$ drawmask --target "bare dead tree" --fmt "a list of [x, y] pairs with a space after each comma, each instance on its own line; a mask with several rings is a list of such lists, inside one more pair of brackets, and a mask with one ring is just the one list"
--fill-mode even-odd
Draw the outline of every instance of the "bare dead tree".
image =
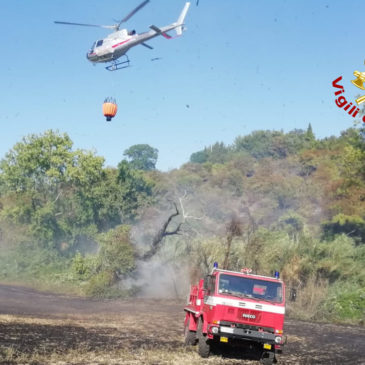
[[223, 265], [223, 269], [227, 270], [229, 266], [229, 259], [231, 247], [232, 242], [234, 237], [242, 236], [242, 232], [241, 223], [238, 218], [234, 215], [229, 222], [226, 227], [226, 250], [225, 257]]
[[150, 250], [137, 258], [144, 261], [151, 258], [155, 255], [159, 248], [162, 242], [163, 238], [167, 236], [179, 234], [180, 232], [181, 227], [184, 222], [180, 222], [174, 230], [168, 232], [168, 228], [174, 217], [176, 217], [180, 215], [180, 213], [175, 202], [173, 204], [175, 208], [175, 212], [171, 214], [163, 224], [161, 228], [153, 238], [152, 241]]
[[248, 219], [247, 227], [245, 224], [245, 230], [247, 234], [247, 241], [250, 242], [252, 236], [256, 231], [258, 227], [257, 223], [251, 212], [250, 206], [248, 202], [243, 200], [242, 201], [243, 208], [242, 206], [241, 211], [245, 213]]
[[192, 216], [187, 213], [185, 213], [184, 206], [183, 207], [183, 202], [187, 197], [187, 192], [185, 191], [183, 196], [179, 198], [180, 205], [183, 219], [184, 222], [187, 219], [192, 218], [190, 219], [200, 220], [204, 218], [204, 216], [198, 217]]
[[[195, 217], [186, 213], [184, 207], [183, 202], [187, 196], [186, 191], [183, 196], [179, 197], [180, 211], [174, 201], [173, 203], [175, 210], [175, 212], [171, 214], [163, 224], [161, 228], [153, 238], [150, 249], [147, 252], [137, 258], [144, 261], [153, 257], [157, 252], [161, 245], [163, 240], [166, 236], [177, 235], [182, 233], [181, 228], [184, 223], [186, 223], [186, 219], [197, 219], [199, 220], [204, 218], [202, 217]], [[174, 230], [168, 230], [168, 229], [174, 218], [180, 216], [181, 216], [181, 221], [179, 222]]]

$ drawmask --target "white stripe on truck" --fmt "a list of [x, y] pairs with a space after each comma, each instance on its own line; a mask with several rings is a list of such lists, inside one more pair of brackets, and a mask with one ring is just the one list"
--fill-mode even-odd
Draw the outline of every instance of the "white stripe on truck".
[[256, 303], [248, 301], [229, 298], [217, 297], [213, 296], [209, 296], [205, 298], [204, 303], [211, 306], [220, 305], [224, 305], [233, 307], [249, 309], [273, 313], [281, 314], [285, 314], [285, 306], [279, 306], [261, 303]]

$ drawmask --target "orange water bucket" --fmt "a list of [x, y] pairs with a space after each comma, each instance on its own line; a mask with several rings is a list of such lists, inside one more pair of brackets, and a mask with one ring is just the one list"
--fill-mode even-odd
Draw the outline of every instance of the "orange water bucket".
[[106, 98], [103, 104], [102, 110], [103, 108], [103, 115], [105, 116], [107, 121], [111, 121], [112, 118], [115, 117], [115, 116], [117, 112], [117, 105], [114, 99], [110, 98]]

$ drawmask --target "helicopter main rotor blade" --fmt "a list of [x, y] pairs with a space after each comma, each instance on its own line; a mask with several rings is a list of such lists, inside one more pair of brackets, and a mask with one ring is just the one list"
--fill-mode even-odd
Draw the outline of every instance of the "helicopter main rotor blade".
[[92, 24], [76, 23], [68, 22], [58, 21], [54, 21], [54, 23], [58, 24], [69, 25], [86, 26], [92, 27], [96, 27], [110, 29], [116, 29], [116, 26], [114, 25], [96, 25]]
[[122, 23], [127, 21], [128, 20], [141, 9], [151, 0], [145, 0], [132, 11], [124, 18], [120, 21], [116, 28], [118, 30], [120, 26]]

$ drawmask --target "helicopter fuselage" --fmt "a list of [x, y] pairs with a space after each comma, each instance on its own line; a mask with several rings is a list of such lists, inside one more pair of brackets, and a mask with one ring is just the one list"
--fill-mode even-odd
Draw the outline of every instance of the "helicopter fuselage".
[[[127, 21], [147, 4], [151, 0], [145, 0], [129, 13], [129, 14], [116, 24], [112, 25], [100, 25], [59, 21], [55, 21], [56, 24], [71, 25], [93, 27], [99, 27], [109, 29], [113, 29], [113, 32], [106, 37], [95, 42], [89, 51], [88, 51], [86, 56], [89, 61], [93, 63], [106, 63], [110, 62], [111, 64], [105, 68], [110, 71], [113, 71], [128, 67], [130, 62], [128, 57], [126, 54], [130, 48], [140, 44], [150, 49], [154, 49], [144, 42], [148, 40], [160, 35], [168, 39], [173, 38], [166, 33], [174, 29], [177, 36], [181, 35], [184, 29], [184, 20], [190, 6], [190, 2], [186, 2], [176, 22], [160, 28], [154, 25], [150, 25], [150, 30], [141, 34], [137, 34], [134, 30], [129, 32], [125, 29], [120, 29], [121, 24]], [[124, 55], [124, 61], [118, 59]]]
[[173, 23], [169, 25], [160, 28], [154, 27], [158, 30], [151, 29], [150, 31], [138, 34], [134, 31], [128, 32], [125, 28], [110, 34], [105, 38], [95, 42], [90, 50], [87, 54], [87, 59], [93, 63], [100, 63], [111, 62], [116, 60], [127, 53], [128, 50], [133, 47], [160, 35], [167, 37], [165, 33], [182, 25], [177, 23]]

